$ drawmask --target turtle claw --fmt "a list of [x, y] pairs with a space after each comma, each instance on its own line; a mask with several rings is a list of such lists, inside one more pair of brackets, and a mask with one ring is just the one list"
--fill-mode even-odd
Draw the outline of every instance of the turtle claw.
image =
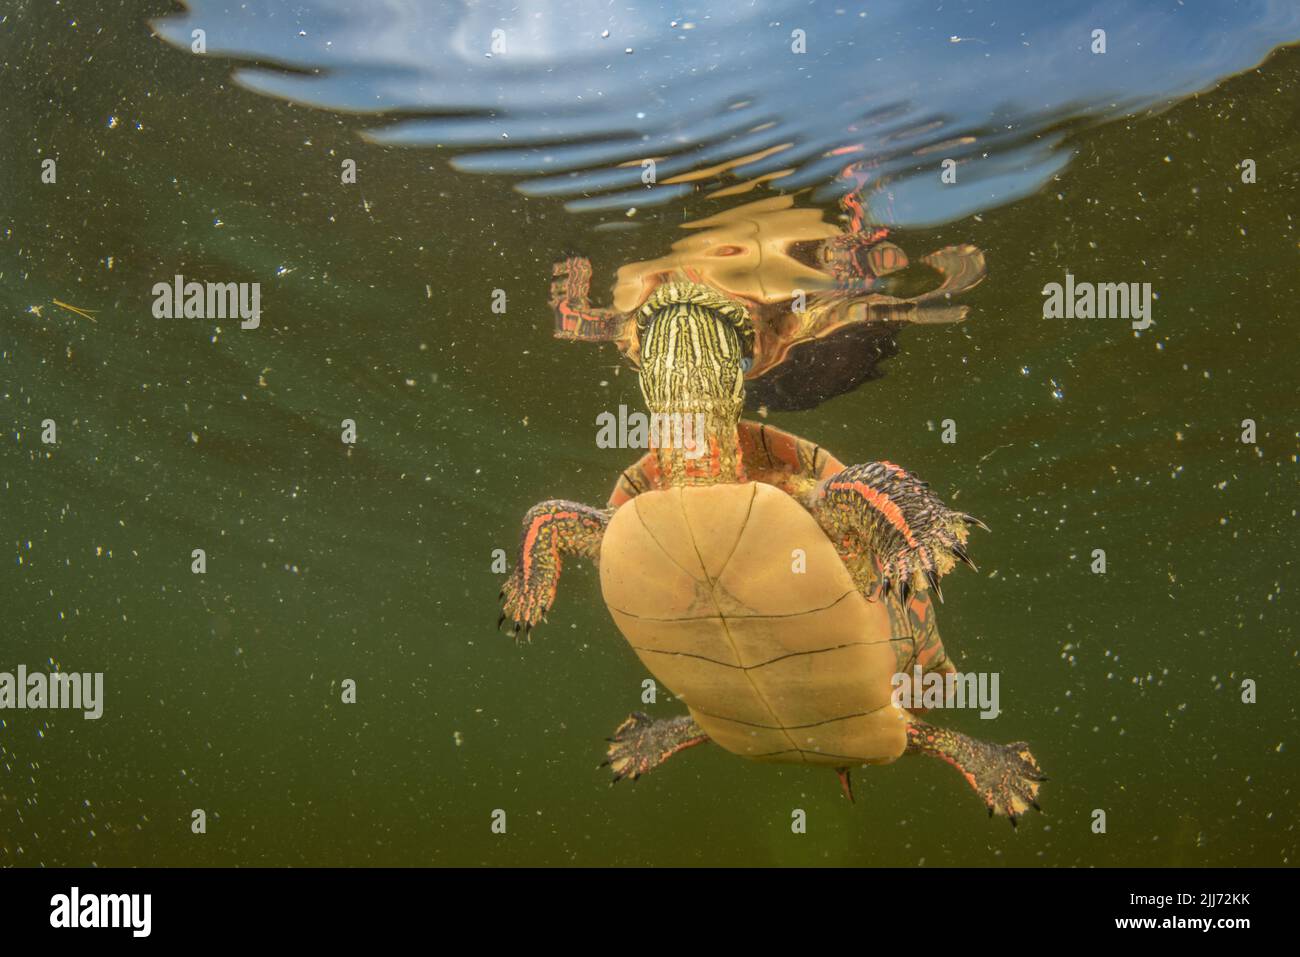
[[964, 547], [958, 545], [950, 548], [951, 553], [960, 561], [970, 567], [973, 571], [978, 572], [978, 568], [969, 556]]
[[933, 590], [941, 603], [943, 603], [943, 594], [939, 582], [939, 578], [934, 570], [929, 569], [924, 573], [931, 590]]
[[534, 573], [525, 584], [522, 572], [517, 571], [506, 580], [502, 590], [502, 615], [497, 628], [508, 619], [514, 622], [513, 634], [517, 642], [521, 629], [525, 640], [530, 641], [532, 630], [545, 619], [555, 600], [555, 576], [541, 576]]
[[960, 518], [968, 525], [980, 528], [985, 531], [991, 531], [991, 529], [982, 521], [968, 514], [963, 513]]
[[1018, 826], [1018, 820], [1030, 807], [1042, 813], [1037, 797], [1040, 785], [1045, 779], [1035, 759], [1024, 741], [1002, 746], [988, 745], [991, 761], [976, 773], [976, 788], [988, 805], [990, 816], [997, 814], [1008, 817], [1013, 827]]

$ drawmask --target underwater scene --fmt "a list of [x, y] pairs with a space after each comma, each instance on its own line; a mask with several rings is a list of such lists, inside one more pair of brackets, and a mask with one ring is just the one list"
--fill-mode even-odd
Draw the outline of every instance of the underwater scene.
[[3, 0], [0, 20], [0, 867], [460, 866], [1290, 867], [1298, 853], [1297, 585], [1300, 317], [1300, 6], [1292, 0], [815, 3], [260, 0]]

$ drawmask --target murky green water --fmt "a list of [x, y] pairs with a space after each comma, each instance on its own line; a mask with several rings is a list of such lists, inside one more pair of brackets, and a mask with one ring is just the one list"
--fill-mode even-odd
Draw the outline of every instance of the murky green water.
[[[847, 461], [896, 460], [992, 527], [971, 549], [982, 570], [945, 579], [940, 628], [962, 667], [1001, 673], [1003, 716], [943, 715], [944, 723], [997, 741], [1028, 740], [1048, 774], [1043, 810], [1015, 831], [992, 820], [949, 767], [916, 758], [858, 772], [852, 807], [828, 772], [747, 763], [713, 747], [691, 750], [636, 784], [607, 788], [602, 740], [639, 701], [643, 669], [609, 621], [592, 568], [571, 565], [549, 623], [526, 648], [498, 634], [493, 548], [514, 550], [523, 511], [556, 495], [599, 504], [632, 454], [596, 448], [595, 416], [641, 398], [614, 351], [553, 341], [546, 292], [553, 258], [575, 248], [592, 255], [602, 297], [618, 265], [663, 255], [682, 221], [723, 207], [692, 197], [625, 232], [599, 233], [557, 199], [522, 197], [505, 180], [451, 171], [446, 152], [363, 143], [367, 120], [293, 105], [233, 86], [228, 61], [191, 57], [150, 36], [145, 21], [168, 7], [86, 12], [23, 3], [0, 28], [3, 197], [0, 201], [0, 394], [6, 439], [0, 464], [1, 666], [105, 672], [107, 703], [98, 722], [74, 712], [0, 711], [0, 863], [11, 865], [457, 864], [1280, 865], [1296, 862], [1296, 330], [1300, 54], [1293, 49], [1174, 108], [1073, 136], [1074, 162], [1029, 198], [936, 228], [903, 230], [894, 238], [914, 253], [971, 241], [990, 263], [966, 324], [905, 331], [884, 378], [805, 413], [773, 413], [768, 421], [817, 440]], [[1044, 320], [1041, 289], [1069, 272], [1081, 279], [1153, 283], [1155, 326], [1136, 335], [1123, 320]], [[152, 318], [150, 288], [174, 276], [262, 282], [262, 325]], [[338, 183], [343, 157], [358, 161], [358, 184]], [[58, 183], [40, 183], [40, 159], [53, 156]], [[793, 808], [808, 811], [808, 834], [791, 834]], [[193, 548], [208, 552], [207, 575], [190, 573]], [[339, 703], [342, 680], [357, 681], [357, 704]], [[207, 834], [191, 834], [192, 809], [207, 810]], [[1258, 704], [1241, 703], [1242, 680], [1258, 682]], [[345, 418], [358, 423], [355, 447], [338, 439]], [[1237, 166], [1250, 157], [1259, 182], [1243, 185]], [[508, 812], [508, 834], [491, 833], [493, 810]], [[42, 420], [57, 422], [58, 444], [41, 443]], [[1240, 441], [1245, 418], [1258, 423], [1257, 445]], [[942, 420], [956, 420], [957, 442], [940, 442]], [[1107, 574], [1089, 571], [1097, 548], [1107, 552]], [[490, 310], [493, 289], [508, 295], [505, 315]], [[1092, 833], [1094, 809], [1107, 812], [1107, 834]]]

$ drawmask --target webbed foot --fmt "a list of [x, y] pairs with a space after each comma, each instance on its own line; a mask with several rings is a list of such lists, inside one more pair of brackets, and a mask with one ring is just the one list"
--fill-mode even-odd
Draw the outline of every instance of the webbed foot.
[[558, 575], [541, 570], [525, 578], [521, 563], [504, 582], [499, 597], [503, 609], [497, 623], [498, 629], [507, 621], [513, 622], [513, 634], [517, 639], [522, 630], [525, 640], [531, 640], [531, 630], [544, 620], [555, 599], [558, 583]]
[[612, 784], [627, 777], [634, 781], [643, 774], [661, 764], [677, 752], [696, 745], [706, 743], [709, 739], [689, 715], [656, 721], [644, 713], [634, 712], [618, 727], [610, 738], [606, 758], [600, 766], [609, 766], [613, 774]]
[[955, 767], [984, 801], [990, 816], [998, 815], [1007, 817], [1014, 828], [1019, 817], [1030, 808], [1041, 811], [1037, 799], [1041, 783], [1047, 780], [1025, 742], [999, 745], [981, 741], [952, 730], [936, 727], [913, 717], [908, 726], [908, 752], [929, 754], [945, 761]]

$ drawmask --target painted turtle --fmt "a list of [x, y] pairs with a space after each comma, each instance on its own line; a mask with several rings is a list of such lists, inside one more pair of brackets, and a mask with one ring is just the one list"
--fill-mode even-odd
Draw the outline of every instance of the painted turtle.
[[659, 286], [636, 312], [641, 391], [654, 417], [698, 416], [703, 428], [691, 436], [670, 428], [651, 429], [651, 450], [642, 462], [622, 475], [605, 509], [558, 499], [537, 504], [525, 516], [518, 561], [502, 590], [503, 614], [525, 638], [553, 605], [564, 558], [583, 557], [598, 561], [603, 595], [616, 624], [651, 673], [688, 705], [690, 715], [659, 721], [634, 713], [616, 730], [606, 756], [616, 778], [640, 776], [682, 749], [711, 741], [747, 759], [834, 767], [849, 798], [851, 766], [890, 763], [904, 753], [932, 754], [955, 766], [995, 813], [1015, 819], [1035, 803], [1043, 775], [1025, 743], [996, 746], [931, 724], [893, 702], [893, 677], [920, 668], [931, 675], [956, 673], [939, 638], [930, 593], [940, 598], [939, 578], [967, 557], [968, 527], [980, 522], [946, 507], [927, 485], [889, 461], [846, 466], [808, 441], [740, 419], [745, 389], [744, 366], [754, 342], [746, 308], [708, 286], [674, 281]]
[[978, 284], [986, 272], [982, 251], [970, 245], [944, 247], [919, 261], [939, 276], [937, 285], [907, 299], [885, 293], [883, 279], [900, 273], [910, 265], [902, 249], [887, 240], [887, 228], [869, 225], [856, 192], [840, 201], [847, 221], [843, 229], [824, 221], [818, 209], [796, 208], [790, 195], [766, 198], [684, 226], [693, 233], [673, 244], [671, 254], [655, 260], [625, 265], [618, 270], [611, 308], [597, 308], [590, 303], [591, 263], [576, 256], [555, 264], [550, 299], [555, 318], [555, 335], [561, 339], [614, 342], [635, 368], [641, 360], [636, 312], [663, 284], [681, 280], [708, 287], [743, 306], [752, 319], [754, 343], [747, 372], [749, 405], [787, 410], [806, 409], [880, 375], [879, 363], [897, 352], [896, 335], [905, 325], [950, 323], [963, 320], [969, 309], [950, 300]]

